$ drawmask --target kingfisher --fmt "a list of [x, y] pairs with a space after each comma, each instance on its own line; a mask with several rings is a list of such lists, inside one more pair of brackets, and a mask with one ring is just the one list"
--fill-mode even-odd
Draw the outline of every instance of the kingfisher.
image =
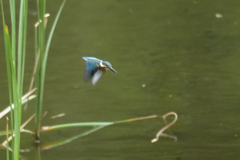
[[93, 86], [94, 85], [95, 85], [103, 74], [105, 73], [107, 69], [108, 69], [114, 72], [114, 73], [118, 73], [112, 68], [112, 66], [108, 61], [104, 61], [96, 58], [94, 57], [82, 57], [86, 62], [86, 68], [84, 74], [84, 81], [87, 82], [92, 79]]

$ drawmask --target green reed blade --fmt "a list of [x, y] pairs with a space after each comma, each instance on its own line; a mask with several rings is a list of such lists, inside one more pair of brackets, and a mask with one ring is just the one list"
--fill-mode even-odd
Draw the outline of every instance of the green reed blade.
[[[14, 159], [19, 159], [19, 154], [20, 146], [19, 148], [20, 140], [20, 122], [21, 124], [19, 117], [19, 110], [21, 103], [20, 105], [20, 100], [18, 94], [17, 80], [16, 75], [16, 68], [15, 64], [16, 64], [11, 53], [12, 52], [8, 52], [10, 53], [6, 54], [7, 58], [10, 62], [11, 73], [13, 97], [13, 102], [15, 107], [14, 114], [14, 129], [15, 133], [13, 151], [13, 155]], [[8, 28], [5, 24], [5, 30], [8, 47], [8, 51], [10, 51], [11, 51], [10, 37], [9, 36]]]
[[[22, 54], [23, 52], [22, 60], [22, 64], [21, 79], [21, 86], [23, 86], [24, 74], [25, 65], [26, 49], [26, 45], [27, 29], [27, 21], [28, 5], [28, 0], [25, 0], [24, 7], [24, 12], [23, 27], [23, 50]], [[21, 87], [22, 88], [21, 90], [21, 94], [23, 91], [23, 87]]]
[[[18, 39], [18, 48], [17, 55], [18, 61], [17, 66], [18, 64], [17, 69], [17, 82], [18, 90], [18, 94], [21, 98], [21, 92], [22, 88], [21, 84], [22, 84], [21, 80], [22, 80], [21, 76], [22, 72], [22, 55], [23, 39], [23, 22], [24, 16], [23, 18], [24, 6], [24, 0], [21, 0], [20, 3], [20, 9], [19, 13], [20, 11], [19, 18]], [[19, 110], [20, 112], [20, 109]]]
[[63, 124], [51, 126], [43, 126], [41, 130], [41, 132], [44, 132], [58, 129], [62, 129], [72, 127], [82, 127], [99, 126], [107, 126], [115, 124], [131, 122], [136, 121], [150, 119], [155, 118], [158, 116], [156, 115], [149, 115], [151, 116], [140, 117], [124, 120], [117, 121], [111, 122], [87, 122], [73, 123]]
[[[11, 45], [7, 42], [11, 42], [10, 41], [10, 40], [8, 41], [8, 39], [5, 29], [5, 24], [4, 11], [3, 7], [2, 0], [0, 2], [1, 2], [2, 18], [3, 25], [4, 31], [3, 29], [4, 34], [4, 38], [5, 50], [6, 57], [7, 73], [8, 84], [9, 94], [9, 101], [11, 105], [13, 103], [12, 96], [12, 84], [11, 71], [10, 67], [9, 56], [7, 55], [11, 54], [11, 47], [8, 47]], [[10, 107], [11, 123], [11, 130], [13, 130], [13, 112], [11, 107]], [[14, 142], [12, 140], [12, 146], [14, 146]], [[12, 151], [12, 155], [14, 158], [14, 155]]]
[[39, 9], [40, 13], [40, 20], [38, 21], [42, 22], [39, 24], [39, 42], [40, 54], [39, 63], [36, 76], [37, 85], [36, 85], [38, 89], [38, 95], [36, 103], [36, 110], [35, 108], [36, 116], [36, 130], [35, 128], [36, 133], [35, 137], [38, 141], [40, 137], [40, 136], [41, 115], [42, 115], [42, 99], [43, 93], [42, 88], [41, 84], [42, 85], [41, 81], [42, 79], [42, 66], [44, 53], [45, 47], [45, 25], [44, 27], [45, 21], [45, 16], [44, 18], [45, 12], [46, 2], [45, 0], [41, 0], [40, 5], [37, 5], [41, 8]]
[[50, 149], [64, 144], [71, 142], [76, 139], [90, 134], [97, 131], [98, 130], [102, 129], [103, 128], [107, 126], [97, 126], [99, 127], [94, 127], [94, 128], [87, 131], [83, 133], [79, 134], [78, 135], [67, 138], [66, 138], [52, 142], [42, 145], [41, 144], [41, 149], [46, 150], [46, 149]]
[[[38, 140], [40, 136], [40, 130], [41, 122], [40, 122], [42, 111], [42, 105], [44, 88], [44, 84], [46, 68], [48, 53], [52, 38], [55, 28], [62, 10], [66, 0], [64, 0], [59, 10], [55, 19], [52, 27], [47, 41], [46, 48], [44, 53], [44, 57], [42, 52], [44, 48], [44, 46], [41, 46], [42, 45], [44, 36], [42, 35], [43, 33], [40, 34], [40, 70], [40, 82], [38, 83], [39, 87], [38, 102], [36, 112], [36, 121], [37, 125], [36, 130], [37, 131], [36, 136]], [[43, 9], [42, 8], [44, 6], [42, 1], [41, 5], [41, 14], [40, 16], [42, 21], [43, 19], [45, 14], [45, 10]], [[44, 30], [44, 20], [40, 25], [40, 32]], [[43, 14], [44, 11], [44, 16]]]
[[[9, 101], [11, 105], [12, 103], [12, 92], [11, 77], [11, 73], [9, 60], [7, 55], [12, 51], [7, 50], [9, 49], [8, 48], [7, 36], [5, 32], [5, 30], [3, 30], [4, 38], [5, 49], [6, 57], [7, 74], [8, 81], [9, 95]], [[5, 21], [4, 14], [4, 10], [2, 2], [2, 0], [0, 2], [1, 2], [2, 18], [3, 24], [3, 28], [5, 28]], [[13, 117], [12, 108], [11, 111], [11, 130], [13, 130]]]
[[9, 0], [10, 6], [11, 22], [12, 30], [11, 28], [12, 36], [12, 52], [11, 52], [13, 60], [15, 61], [16, 51], [16, 16], [15, 9], [16, 11], [15, 6], [15, 0]]

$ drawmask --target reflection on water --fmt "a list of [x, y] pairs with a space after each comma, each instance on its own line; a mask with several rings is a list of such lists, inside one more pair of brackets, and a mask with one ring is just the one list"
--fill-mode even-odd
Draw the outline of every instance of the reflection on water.
[[[43, 110], [47, 110], [48, 114], [43, 120], [42, 125], [50, 125], [74, 122], [113, 121], [155, 114], [162, 115], [170, 111], [176, 112], [179, 117], [178, 122], [171, 129], [171, 133], [178, 137], [178, 142], [165, 138], [160, 138], [158, 142], [153, 144], [149, 142], [155, 134], [164, 124], [160, 125], [158, 120], [141, 121], [113, 126], [101, 130], [88, 136], [78, 139], [66, 145], [60, 146], [50, 150], [41, 152], [41, 159], [124, 159], [227, 159], [238, 159], [239, 141], [239, 100], [240, 95], [239, 56], [239, 37], [240, 32], [239, 23], [239, 2], [235, 1], [228, 2], [220, 0], [198, 1], [181, 0], [177, 1], [159, 1], [155, 0], [143, 1], [111, 1], [107, 0], [96, 2], [77, 0], [67, 1], [58, 24], [53, 39], [48, 61]], [[91, 56], [110, 61], [119, 74], [105, 74], [95, 86], [82, 80], [85, 67], [85, 62], [80, 58], [84, 56]], [[28, 38], [28, 59], [26, 63], [26, 91], [30, 81], [33, 65], [34, 50], [33, 33], [33, 25], [36, 19], [35, 15], [29, 15], [30, 22]], [[1, 110], [8, 105], [6, 71], [4, 53], [0, 61], [1, 82], [0, 88]], [[66, 131], [58, 131], [47, 134], [42, 134], [43, 143], [52, 141], [59, 137], [66, 137], [77, 135], [80, 129], [74, 129]], [[55, 1], [48, 1], [47, 12], [52, 13], [49, 22], [50, 26], [59, 6]], [[22, 134], [21, 148], [28, 148], [33, 145], [33, 140], [27, 134]], [[34, 102], [30, 102], [28, 110], [23, 113], [24, 120], [34, 112]], [[28, 159], [34, 159], [34, 152], [21, 154]], [[63, 118], [50, 119], [51, 117], [61, 113], [66, 113]], [[3, 54], [3, 40], [0, 39], [0, 50]], [[5, 122], [0, 119], [0, 128], [4, 128]], [[31, 130], [35, 124], [31, 123], [27, 128]], [[5, 150], [0, 150], [0, 156], [5, 155]], [[220, 13], [223, 17], [215, 16]]]

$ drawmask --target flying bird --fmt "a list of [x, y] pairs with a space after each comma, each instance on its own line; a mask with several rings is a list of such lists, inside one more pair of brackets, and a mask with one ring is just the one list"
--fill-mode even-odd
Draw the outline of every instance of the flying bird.
[[95, 85], [103, 74], [105, 73], [107, 69], [108, 69], [114, 72], [114, 73], [118, 73], [112, 68], [112, 66], [108, 61], [104, 61], [96, 58], [94, 57], [82, 57], [86, 62], [86, 68], [84, 74], [84, 81], [87, 82], [92, 79], [93, 86], [94, 85]]

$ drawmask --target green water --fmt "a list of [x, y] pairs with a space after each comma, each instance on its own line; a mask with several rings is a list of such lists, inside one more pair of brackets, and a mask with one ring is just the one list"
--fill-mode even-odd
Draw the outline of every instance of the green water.
[[[111, 159], [120, 160], [124, 159], [137, 160], [158, 160], [209, 159], [214, 160], [239, 159], [240, 139], [239, 117], [240, 77], [239, 69], [240, 65], [240, 1], [210, 0], [201, 1], [197, 0], [150, 0], [146, 1], [140, 0], [107, 0], [97, 1], [71, 0], [66, 3], [55, 32], [49, 54], [45, 85], [43, 111], [49, 111], [41, 125], [49, 125], [74, 122], [113, 121], [155, 114], [162, 115], [170, 111], [175, 111], [179, 117], [177, 123], [171, 127], [171, 133], [178, 138], [177, 142], [167, 138], [162, 138], [156, 143], [152, 144], [150, 141], [164, 124], [162, 120], [154, 119], [111, 126], [67, 144], [48, 150], [41, 151], [41, 160], [88, 159], [92, 160]], [[81, 56], [91, 56], [109, 61], [118, 74], [108, 71], [95, 86], [83, 81], [83, 73], [85, 69], [85, 61], [82, 60]], [[37, 18], [35, 14], [35, 1], [30, 1], [28, 45], [28, 50], [26, 66], [25, 91], [27, 91], [33, 67], [34, 51], [34, 33], [33, 26]], [[6, 69], [2, 33], [0, 31], [0, 78], [0, 92], [1, 110], [8, 105], [8, 99]], [[42, 134], [42, 144], [75, 135], [83, 131], [80, 127], [73, 129], [57, 131]], [[32, 151], [20, 154], [27, 159], [36, 159], [33, 138], [27, 134], [22, 134], [21, 149], [30, 149]], [[47, 1], [47, 11], [52, 15], [47, 26], [50, 27], [60, 5], [60, 1]], [[34, 112], [34, 102], [30, 102], [27, 111], [23, 112], [23, 122]], [[54, 119], [49, 118], [60, 113], [65, 113], [65, 117]], [[0, 131], [5, 129], [5, 119], [0, 119]], [[5, 160], [5, 150], [0, 150], [0, 158]], [[33, 121], [25, 128], [33, 130], [34, 126]], [[216, 13], [221, 13], [222, 18], [217, 18]], [[5, 137], [0, 137], [1, 143]]]

